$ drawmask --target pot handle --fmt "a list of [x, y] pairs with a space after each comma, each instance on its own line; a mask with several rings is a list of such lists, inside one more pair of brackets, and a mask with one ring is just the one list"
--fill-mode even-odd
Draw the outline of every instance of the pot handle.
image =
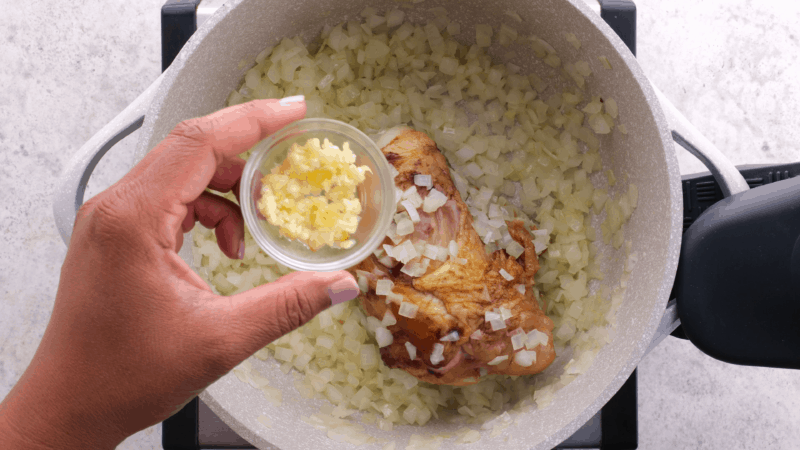
[[658, 99], [667, 117], [673, 140], [699, 159], [710, 171], [719, 185], [724, 197], [727, 197], [748, 190], [749, 186], [739, 171], [714, 144], [698, 131], [674, 105], [656, 86], [652, 85]]
[[150, 105], [154, 96], [164, 77], [163, 72], [152, 84], [129, 105], [91, 138], [72, 156], [57, 182], [54, 204], [54, 213], [56, 225], [64, 242], [68, 245], [78, 210], [84, 201], [85, 188], [90, 177], [97, 164], [112, 146], [143, 125], [145, 113]]
[[664, 340], [668, 336], [680, 326], [680, 319], [678, 315], [676, 299], [672, 299], [668, 303], [657, 330], [647, 350], [644, 355], [648, 354]]
[[[668, 120], [673, 140], [699, 159], [710, 171], [721, 190], [724, 198], [748, 190], [749, 186], [740, 172], [709, 139], [700, 133], [658, 88], [654, 85], [652, 86]], [[676, 300], [672, 299], [668, 303], [658, 329], [645, 354], [647, 354], [676, 329], [680, 326], [680, 319], [678, 315]]]

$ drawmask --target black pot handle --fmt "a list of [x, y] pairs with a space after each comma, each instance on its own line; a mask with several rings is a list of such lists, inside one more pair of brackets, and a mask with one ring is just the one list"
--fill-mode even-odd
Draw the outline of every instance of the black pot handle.
[[164, 71], [169, 67], [184, 45], [197, 29], [197, 8], [202, 0], [169, 0], [162, 6], [161, 13], [162, 55], [162, 71]]
[[747, 166], [738, 168], [752, 189], [723, 199], [719, 185], [711, 175], [689, 176], [683, 179], [684, 205], [684, 233], [674, 293], [683, 332], [688, 339], [703, 352], [717, 359], [734, 364], [757, 366], [800, 369], [800, 247], [800, 163], [771, 166]]

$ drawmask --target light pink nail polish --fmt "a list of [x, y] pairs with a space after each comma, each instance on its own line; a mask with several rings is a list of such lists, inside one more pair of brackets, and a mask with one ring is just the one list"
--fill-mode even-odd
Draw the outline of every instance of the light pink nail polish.
[[245, 251], [245, 244], [244, 240], [241, 240], [238, 252], [238, 258], [241, 259], [239, 260], [244, 259]]
[[304, 95], [296, 95], [294, 96], [286, 97], [278, 101], [281, 106], [288, 106], [295, 103], [303, 102], [304, 100]]
[[332, 283], [327, 290], [333, 306], [334, 305], [348, 301], [349, 301], [357, 297], [360, 292], [358, 285], [352, 277], [346, 277]]

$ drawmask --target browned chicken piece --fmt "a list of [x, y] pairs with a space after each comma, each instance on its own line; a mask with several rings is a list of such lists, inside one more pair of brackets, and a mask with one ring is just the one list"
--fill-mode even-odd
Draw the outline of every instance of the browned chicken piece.
[[[430, 214], [418, 209], [420, 218], [409, 237], [414, 244], [422, 241], [445, 248], [452, 239], [458, 244], [458, 256], [444, 261], [430, 260], [427, 270], [417, 278], [400, 271], [401, 262], [389, 268], [373, 255], [351, 270], [366, 277], [369, 282], [369, 290], [363, 297], [363, 306], [368, 314], [381, 320], [389, 309], [398, 321], [388, 328], [393, 336], [393, 343], [381, 349], [381, 357], [388, 367], [403, 369], [421, 380], [436, 384], [462, 385], [475, 384], [479, 379], [482, 368], [488, 373], [515, 375], [535, 374], [545, 369], [555, 358], [552, 335], [553, 323], [542, 311], [533, 293], [534, 275], [540, 267], [530, 234], [521, 221], [507, 221], [510, 236], [525, 248], [524, 253], [515, 259], [501, 249], [489, 255], [473, 226], [473, 219], [452, 180], [444, 157], [430, 138], [423, 133], [407, 129], [401, 132], [381, 150], [399, 173], [395, 180], [401, 191], [413, 186], [416, 174], [430, 174], [434, 188], [447, 196], [446, 204]], [[516, 362], [511, 336], [520, 329], [527, 334], [535, 329], [547, 335], [547, 343], [530, 349], [537, 356], [528, 368]], [[395, 283], [391, 291], [419, 308], [414, 318], [400, 316], [400, 300], [376, 294], [376, 282], [381, 279], [388, 279]], [[495, 331], [486, 318], [486, 311], [495, 311], [502, 307], [512, 311], [503, 328]], [[444, 345], [442, 356], [431, 361], [436, 343]], [[411, 359], [405, 342], [410, 342], [416, 349], [416, 358]], [[488, 365], [491, 360], [504, 355], [509, 357], [498, 364]], [[428, 188], [415, 187], [423, 199], [429, 194]], [[514, 278], [509, 282], [499, 273], [503, 268]], [[517, 289], [520, 284], [525, 286], [524, 295]], [[387, 236], [384, 244], [395, 245]]]

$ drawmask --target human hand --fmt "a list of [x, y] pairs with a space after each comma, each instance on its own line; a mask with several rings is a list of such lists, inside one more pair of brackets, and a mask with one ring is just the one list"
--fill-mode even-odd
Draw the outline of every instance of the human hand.
[[345, 271], [325, 273], [295, 272], [276, 281], [230, 297], [219, 297], [178, 255], [184, 236], [197, 222], [215, 230], [221, 250], [235, 259], [243, 252], [244, 223], [238, 205], [204, 190], [208, 187], [219, 192], [236, 191], [245, 161], [237, 156], [273, 132], [305, 115], [305, 102], [299, 101], [258, 100], [222, 110], [208, 116], [182, 122], [121, 180], [83, 205], [79, 210], [61, 276], [51, 320], [31, 364], [0, 406], [0, 448], [113, 448], [125, 438], [174, 414], [197, 394], [263, 346], [303, 324], [332, 304], [353, 299], [359, 292], [354, 278]]

